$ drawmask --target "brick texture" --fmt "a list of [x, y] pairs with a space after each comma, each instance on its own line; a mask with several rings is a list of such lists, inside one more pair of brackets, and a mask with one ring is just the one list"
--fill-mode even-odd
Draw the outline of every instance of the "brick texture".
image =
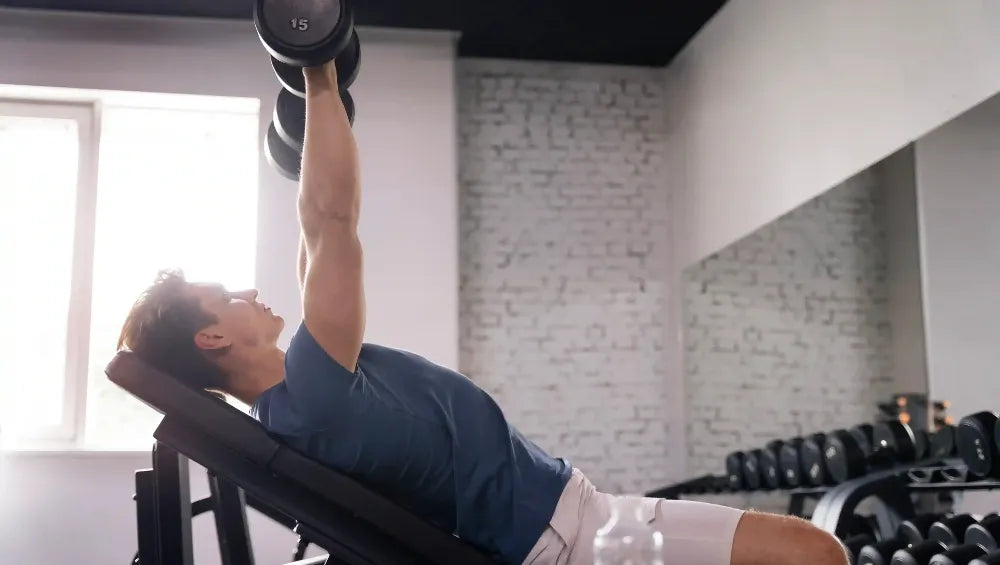
[[582, 468], [601, 489], [618, 492], [637, 492], [664, 484], [662, 470], [668, 457], [665, 409], [665, 332], [668, 255], [664, 96], [661, 71], [559, 64], [465, 60], [459, 66], [460, 221], [461, 245], [461, 369], [497, 398], [511, 422], [542, 447]]
[[684, 327], [688, 432], [688, 467], [692, 475], [723, 472], [723, 459], [729, 451], [760, 446], [772, 439], [850, 426], [875, 417], [875, 400], [892, 393], [886, 250], [887, 240], [884, 225], [884, 197], [878, 170], [867, 170], [688, 270], [684, 278]]

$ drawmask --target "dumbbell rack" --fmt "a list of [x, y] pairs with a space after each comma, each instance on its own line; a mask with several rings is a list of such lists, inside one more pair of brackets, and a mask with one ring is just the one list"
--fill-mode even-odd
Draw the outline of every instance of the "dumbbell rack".
[[[875, 472], [830, 488], [817, 504], [811, 519], [812, 523], [824, 530], [839, 535], [843, 534], [844, 529], [862, 501], [875, 497], [882, 504], [874, 505], [874, 515], [880, 532], [895, 532], [901, 522], [916, 515], [911, 495], [922, 493], [968, 491], [986, 491], [1000, 489], [1000, 481], [989, 479], [966, 479], [965, 464], [959, 459], [949, 459], [933, 465], [913, 466], [902, 466]], [[914, 471], [925, 477], [915, 481]]]
[[[874, 472], [835, 486], [814, 487], [755, 492], [778, 492], [790, 495], [788, 514], [802, 517], [805, 500], [818, 499], [809, 519], [814, 525], [839, 537], [844, 535], [861, 502], [875, 499], [880, 503], [870, 505], [878, 532], [895, 532], [901, 522], [917, 514], [911, 495], [923, 493], [1000, 490], [1000, 480], [967, 478], [967, 468], [960, 459], [946, 459], [929, 463], [902, 465]], [[671, 499], [708, 494], [745, 494], [752, 491], [734, 490], [723, 487], [724, 481], [719, 477], [708, 475], [671, 485], [646, 494], [651, 497]]]

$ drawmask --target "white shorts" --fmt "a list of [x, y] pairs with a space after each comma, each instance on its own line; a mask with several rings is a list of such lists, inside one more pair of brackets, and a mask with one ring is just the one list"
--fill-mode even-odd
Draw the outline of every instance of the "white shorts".
[[663, 534], [663, 565], [730, 565], [734, 533], [745, 511], [723, 506], [699, 502], [616, 496], [598, 492], [582, 473], [574, 469], [571, 479], [565, 488], [547, 528], [525, 560], [524, 565], [593, 565], [593, 541], [596, 533], [610, 518], [611, 501], [624, 502]]

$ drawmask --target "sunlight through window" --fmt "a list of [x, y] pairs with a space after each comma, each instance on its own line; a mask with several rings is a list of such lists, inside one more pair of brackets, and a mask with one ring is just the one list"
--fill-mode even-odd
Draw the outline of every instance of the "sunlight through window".
[[85, 438], [89, 447], [116, 448], [147, 448], [160, 416], [109, 382], [103, 370], [113, 355], [123, 319], [139, 294], [162, 268], [181, 268], [190, 280], [218, 281], [232, 288], [253, 287], [255, 271], [258, 169], [257, 144], [258, 121], [256, 114], [201, 111], [187, 109], [107, 108], [103, 115], [98, 200], [90, 357], [91, 361]]
[[[122, 323], [133, 302], [163, 268], [180, 269], [192, 280], [220, 282], [234, 289], [254, 286], [257, 237], [259, 142], [259, 102], [254, 99], [1, 86], [0, 97], [0, 207], [5, 219], [0, 225], [0, 262], [4, 283], [0, 298], [0, 386], [18, 393], [0, 395], [0, 437], [8, 448], [148, 449], [159, 415], [110, 383], [103, 370], [114, 356]], [[96, 206], [93, 176], [83, 181], [81, 163], [97, 163]], [[92, 306], [89, 320], [80, 304]], [[100, 130], [89, 125], [99, 118]]]
[[71, 119], [8, 116], [0, 115], [0, 206], [4, 219], [0, 224], [0, 262], [2, 266], [3, 290], [0, 294], [0, 310], [4, 313], [0, 328], [0, 380], [4, 390], [17, 393], [0, 395], [0, 431], [8, 438], [34, 435], [41, 430], [62, 425], [72, 268], [79, 150], [77, 122]]

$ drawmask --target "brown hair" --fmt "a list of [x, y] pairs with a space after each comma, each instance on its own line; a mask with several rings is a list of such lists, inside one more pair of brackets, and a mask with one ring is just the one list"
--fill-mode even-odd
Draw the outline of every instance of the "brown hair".
[[199, 331], [217, 322], [215, 316], [203, 310], [198, 298], [187, 293], [188, 284], [181, 271], [166, 270], [159, 273], [154, 283], [141, 294], [131, 309], [122, 328], [118, 343], [118, 349], [127, 348], [155, 367], [192, 386], [204, 389], [222, 389], [226, 380], [226, 374], [210, 360], [209, 355], [218, 356], [225, 351], [206, 353], [197, 347], [193, 338]]

